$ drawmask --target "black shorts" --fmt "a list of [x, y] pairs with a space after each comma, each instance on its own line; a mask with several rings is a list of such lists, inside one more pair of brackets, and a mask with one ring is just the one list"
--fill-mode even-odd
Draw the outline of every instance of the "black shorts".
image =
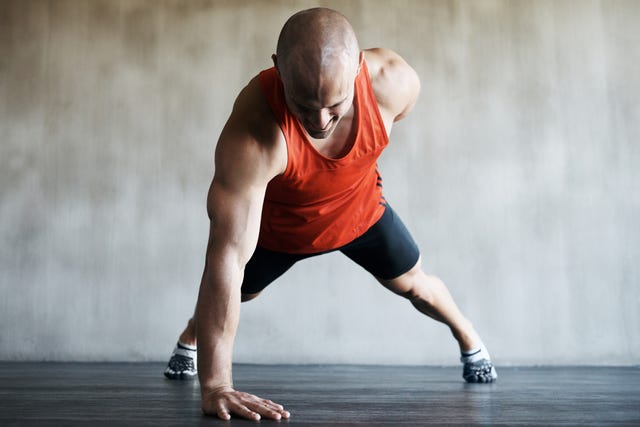
[[310, 254], [295, 254], [272, 251], [258, 246], [246, 266], [242, 288], [242, 294], [251, 294], [258, 293], [300, 260], [339, 250], [378, 279], [387, 280], [401, 276], [415, 266], [419, 258], [419, 251], [415, 242], [401, 220], [389, 205], [385, 205], [385, 211], [380, 219], [361, 236], [341, 247], [333, 250]]

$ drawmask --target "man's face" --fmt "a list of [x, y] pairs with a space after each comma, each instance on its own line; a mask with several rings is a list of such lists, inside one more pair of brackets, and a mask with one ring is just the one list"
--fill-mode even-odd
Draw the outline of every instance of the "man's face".
[[286, 102], [289, 109], [296, 117], [310, 137], [317, 139], [326, 139], [332, 134], [342, 117], [349, 112], [353, 104], [355, 74], [353, 70], [338, 69], [331, 76], [304, 75], [304, 73], [293, 73], [297, 77], [281, 76], [283, 82]]

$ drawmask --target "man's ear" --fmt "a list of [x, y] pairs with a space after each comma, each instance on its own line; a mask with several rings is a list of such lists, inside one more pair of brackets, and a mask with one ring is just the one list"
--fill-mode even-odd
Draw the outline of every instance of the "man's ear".
[[276, 54], [272, 54], [271, 58], [272, 60], [277, 73], [280, 75], [279, 68], [278, 70], [277, 58]]

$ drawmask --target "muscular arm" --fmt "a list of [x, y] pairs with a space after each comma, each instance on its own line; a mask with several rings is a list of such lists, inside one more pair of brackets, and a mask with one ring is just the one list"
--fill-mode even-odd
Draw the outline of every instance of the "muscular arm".
[[258, 419], [260, 414], [276, 419], [285, 414], [278, 412], [279, 405], [260, 407], [265, 401], [254, 396], [234, 391], [232, 381], [232, 352], [239, 319], [241, 290], [244, 268], [256, 245], [260, 224], [262, 205], [267, 184], [271, 178], [280, 173], [286, 164], [286, 153], [279, 142], [279, 134], [271, 131], [270, 121], [265, 114], [255, 79], [239, 96], [232, 113], [220, 136], [216, 150], [215, 173], [208, 195], [207, 206], [210, 219], [210, 232], [205, 265], [196, 308], [196, 325], [198, 344], [198, 367], [204, 411], [227, 419], [233, 413], [248, 418]]
[[379, 48], [365, 50], [365, 57], [370, 71], [373, 89], [379, 106], [389, 130], [392, 123], [400, 120], [408, 115], [416, 103], [420, 90], [420, 80], [414, 69], [399, 55], [392, 50]]

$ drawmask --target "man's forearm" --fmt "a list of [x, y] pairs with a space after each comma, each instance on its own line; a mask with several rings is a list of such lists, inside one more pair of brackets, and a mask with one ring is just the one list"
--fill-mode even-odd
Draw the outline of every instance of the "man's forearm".
[[203, 274], [196, 309], [196, 328], [198, 344], [198, 367], [201, 389], [203, 394], [223, 387], [232, 387], [232, 357], [234, 341], [239, 321], [242, 273], [242, 269], [227, 256], [208, 253], [207, 266]]

